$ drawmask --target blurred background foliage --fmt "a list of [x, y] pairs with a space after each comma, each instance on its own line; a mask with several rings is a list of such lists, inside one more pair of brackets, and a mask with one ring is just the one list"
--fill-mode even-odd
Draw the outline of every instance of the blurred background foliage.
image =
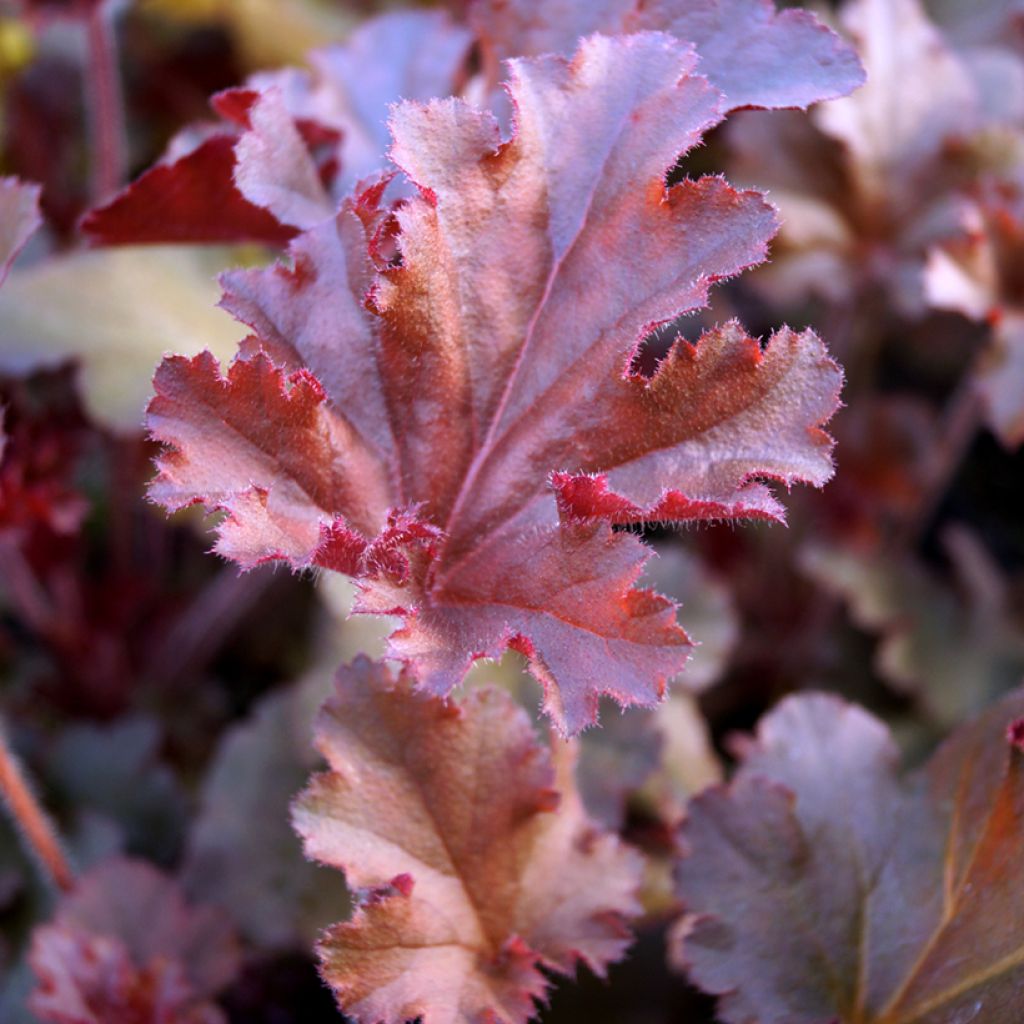
[[[1024, 355], [1002, 331], [1024, 305], [1019, 273], [982, 281], [975, 269], [979, 248], [992, 244], [1010, 265], [1023, 258], [1019, 192], [1024, 185], [1024, 116], [1006, 86], [1024, 82], [1011, 63], [1024, 55], [1024, 16], [1007, 0], [932, 0], [928, 8], [946, 60], [988, 69], [991, 95], [969, 116], [936, 87], [936, 67], [914, 57], [921, 26], [901, 23], [899, 79], [889, 80], [871, 33], [856, 38], [872, 80], [862, 93], [812, 112], [744, 112], [728, 121], [672, 174], [724, 172], [735, 182], [767, 189], [785, 219], [769, 264], [719, 288], [710, 309], [656, 332], [643, 355], [649, 369], [674, 337], [737, 315], [754, 336], [786, 323], [817, 328], [848, 373], [844, 407], [834, 420], [838, 476], [823, 492], [793, 492], [789, 529], [755, 524], [645, 533], [659, 552], [649, 582], [683, 603], [682, 622], [703, 646], [666, 704], [655, 712], [604, 711], [604, 728], [584, 735], [580, 783], [590, 811], [650, 854], [646, 921], [632, 956], [603, 983], [561, 984], [541, 1021], [711, 1022], [713, 1007], [666, 967], [662, 931], [675, 912], [669, 879], [674, 830], [688, 795], [729, 771], [731, 738], [787, 693], [821, 687], [866, 705], [893, 725], [911, 762], [921, 759], [952, 726], [1024, 677], [1024, 429], [1000, 400], [1024, 414]], [[244, 575], [209, 555], [209, 526], [190, 512], [168, 521], [142, 499], [154, 454], [140, 427], [153, 368], [163, 352], [209, 349], [226, 361], [244, 332], [216, 306], [218, 270], [274, 256], [261, 246], [83, 247], [76, 223], [95, 200], [84, 78], [87, 60], [76, 3], [0, 4], [0, 170], [42, 184], [45, 224], [0, 292], [0, 393], [8, 442], [0, 466], [0, 693], [7, 730], [82, 869], [118, 852], [145, 858], [178, 876], [190, 897], [223, 907], [247, 943], [244, 968], [220, 1001], [232, 1022], [337, 1021], [308, 950], [318, 928], [346, 912], [341, 880], [304, 862], [286, 808], [315, 764], [308, 725], [339, 660], [381, 649], [382, 625], [345, 617], [352, 597], [342, 582], [262, 568]], [[340, 43], [363, 20], [393, 5], [313, 0], [124, 0], [116, 21], [126, 108], [126, 180], [151, 167], [177, 132], [211, 118], [207, 97], [258, 72], [304, 63], [310, 49]], [[25, 937], [53, 908], [5, 820], [0, 819], [0, 1020], [25, 1023]], [[473, 679], [500, 679], [533, 711], [538, 691], [514, 656], [477, 668]], [[988, 295], [971, 307], [949, 283], [954, 271]], [[859, 0], [815, 9], [838, 26]]]

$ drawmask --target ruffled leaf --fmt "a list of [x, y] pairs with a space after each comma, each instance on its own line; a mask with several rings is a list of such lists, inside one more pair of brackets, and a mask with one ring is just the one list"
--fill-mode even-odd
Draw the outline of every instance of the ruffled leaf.
[[412, 691], [408, 676], [393, 680], [385, 668], [361, 658], [338, 675], [335, 692], [317, 718], [317, 743], [331, 770], [315, 777], [293, 807], [293, 819], [311, 858], [343, 870], [359, 901], [354, 917], [325, 931], [318, 947], [322, 973], [346, 1015], [359, 1024], [402, 1024], [405, 1020], [526, 1022], [550, 984], [540, 968], [566, 975], [581, 961], [598, 973], [623, 954], [629, 938], [624, 921], [637, 913], [641, 858], [588, 821], [573, 787], [571, 755], [559, 744], [557, 777], [549, 749], [538, 743], [528, 718], [502, 690], [477, 689], [458, 707]]
[[623, 704], [653, 704], [685, 661], [687, 643], [667, 600], [635, 587], [646, 549], [611, 524], [737, 517], [781, 519], [784, 511], [765, 481], [824, 483], [831, 475], [830, 440], [821, 428], [836, 406], [841, 376], [813, 332], [780, 331], [763, 349], [733, 322], [709, 332], [694, 345], [679, 340], [649, 380], [628, 368], [649, 328], [705, 304], [711, 284], [763, 259], [776, 219], [759, 193], [736, 191], [716, 177], [664, 187], [665, 170], [719, 118], [719, 95], [696, 73], [692, 53], [663, 34], [592, 38], [572, 63], [553, 57], [515, 63], [511, 91], [518, 108], [517, 134], [501, 143], [494, 118], [457, 101], [400, 105], [393, 116], [394, 156], [420, 188], [394, 215], [379, 208], [382, 186], [375, 186], [293, 243], [290, 266], [228, 275], [224, 304], [255, 332], [224, 378], [211, 358], [167, 361], [158, 374], [150, 421], [154, 435], [169, 445], [152, 496], [172, 510], [198, 501], [227, 512], [217, 549], [247, 567], [272, 558], [348, 572], [363, 581], [359, 610], [403, 615], [389, 652], [409, 664], [423, 687], [443, 697], [475, 660], [513, 646], [527, 654], [558, 726], [572, 733], [594, 722], [599, 694], [610, 693]]

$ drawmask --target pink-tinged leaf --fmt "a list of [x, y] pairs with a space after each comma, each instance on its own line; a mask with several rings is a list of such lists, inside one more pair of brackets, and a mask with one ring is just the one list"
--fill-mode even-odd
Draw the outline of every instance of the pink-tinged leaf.
[[1024, 760], [1013, 744], [1012, 725], [1024, 709], [1024, 692], [1019, 690], [972, 723], [959, 729], [923, 770], [900, 781], [895, 746], [882, 723], [833, 697], [815, 695], [790, 698], [764, 720], [755, 739], [742, 744], [743, 765], [730, 787], [712, 789], [693, 800], [681, 833], [686, 853], [679, 869], [679, 890], [689, 913], [679, 928], [678, 958], [698, 986], [720, 997], [718, 1015], [729, 1024], [951, 1024], [967, 1020], [996, 1024], [1019, 1018], [1024, 1009], [1024, 918], [1019, 914], [1024, 850]]
[[143, 861], [109, 860], [82, 879], [60, 905], [55, 921], [35, 929], [29, 960], [39, 982], [30, 999], [30, 1008], [42, 1020], [65, 1024], [110, 1024], [121, 1021], [143, 1024], [221, 1024], [224, 1015], [208, 1000], [232, 979], [238, 967], [238, 954], [229, 924], [221, 912], [187, 905], [176, 883]]
[[607, 694], [624, 706], [652, 706], [662, 698], [668, 681], [683, 669], [690, 649], [686, 635], [676, 624], [675, 603], [651, 591], [634, 587], [650, 552], [632, 535], [615, 533], [603, 522], [588, 526], [540, 529], [530, 534], [502, 538], [490, 547], [482, 547], [462, 564], [456, 580], [427, 597], [379, 584], [371, 585], [357, 609], [404, 614], [406, 623], [390, 637], [389, 653], [415, 666], [422, 687], [442, 697], [452, 691], [478, 657], [498, 659], [508, 646], [525, 654], [531, 674], [544, 686], [544, 708], [562, 730], [572, 734], [596, 722], [599, 698]]
[[263, 91], [248, 110], [249, 128], [242, 133], [235, 147], [234, 182], [239, 192], [252, 204], [266, 210], [282, 224], [302, 229], [310, 228], [332, 216], [335, 204], [324, 187], [315, 163], [294, 121], [282, 91], [272, 86]]
[[[168, 362], [158, 375], [151, 428], [174, 449], [163, 458], [153, 497], [172, 509], [197, 501], [228, 512], [217, 549], [247, 565], [273, 557], [348, 571], [363, 579], [360, 609], [406, 616], [390, 647], [432, 692], [444, 697], [475, 659], [513, 645], [527, 654], [559, 727], [573, 732], [591, 723], [601, 692], [627, 703], [652, 704], [684, 661], [686, 637], [673, 623], [670, 603], [634, 587], [645, 549], [607, 525], [656, 518], [678, 521], [736, 516], [780, 519], [783, 510], [764, 481], [824, 483], [831, 474], [830, 441], [820, 428], [836, 407], [841, 374], [812, 332], [781, 331], [764, 349], [733, 323], [709, 332], [694, 346], [679, 340], [649, 380], [629, 370], [631, 361], [649, 328], [705, 304], [711, 284], [763, 259], [775, 216], [758, 192], [738, 192], [716, 177], [664, 187], [665, 170], [718, 119], [718, 95], [694, 70], [693, 53], [663, 34], [642, 34], [615, 40], [594, 36], [571, 63], [552, 57], [514, 63], [511, 91], [517, 106], [517, 134], [502, 143], [493, 117], [453, 99], [395, 108], [393, 156], [420, 188], [393, 216], [379, 209], [382, 185], [374, 186], [293, 243], [291, 266], [227, 275], [224, 304], [255, 332], [224, 380], [210, 360]], [[400, 261], [384, 257], [397, 242]]]
[[504, 57], [573, 51], [579, 38], [596, 31], [613, 34], [641, 31], [665, 31], [695, 46], [700, 57], [700, 71], [725, 95], [729, 109], [749, 106], [769, 108], [805, 107], [817, 101], [845, 96], [865, 82], [864, 71], [854, 51], [810, 12], [793, 10], [776, 12], [773, 0], [603, 0], [593, 3], [533, 3], [528, 0], [482, 0], [471, 8], [471, 16], [480, 34], [497, 56]]
[[311, 858], [343, 871], [359, 902], [354, 917], [327, 930], [318, 945], [322, 976], [334, 991], [343, 1012], [358, 1024], [400, 1024], [407, 1020], [520, 1024], [531, 1018], [550, 981], [540, 969], [570, 975], [581, 961], [598, 973], [622, 955], [629, 941], [625, 922], [636, 913], [642, 858], [588, 820], [574, 788], [572, 751], [556, 740], [554, 754], [538, 742], [526, 716], [502, 690], [480, 688], [458, 707], [413, 691], [409, 677], [393, 680], [385, 668], [362, 658], [339, 673], [334, 694], [319, 714], [315, 736], [330, 770], [315, 777], [293, 806], [293, 821]]
[[[263, 354], [234, 363], [225, 379], [209, 352], [189, 360], [178, 356], [164, 361], [153, 380], [156, 394], [149, 407], [149, 424], [154, 436], [173, 448], [159, 460], [160, 474], [151, 486], [150, 497], [173, 510], [202, 499], [210, 507], [228, 509], [229, 516], [221, 528], [217, 551], [247, 567], [280, 557], [300, 566], [312, 565], [324, 522], [336, 523], [331, 509], [346, 509], [350, 524], [371, 536], [376, 532], [374, 507], [385, 495], [383, 480], [371, 487], [376, 468], [361, 452], [349, 426], [325, 404], [323, 388], [306, 369], [288, 375], [273, 366]], [[202, 451], [202, 459], [189, 458], [192, 451]]]
[[40, 186], [22, 182], [15, 178], [0, 178], [0, 285], [5, 280], [13, 263], [31, 236], [42, 223], [39, 206]]
[[234, 150], [238, 135], [232, 130], [212, 134], [184, 156], [154, 166], [104, 206], [93, 209], [82, 220], [81, 229], [94, 243], [108, 245], [175, 242], [223, 242], [250, 241], [284, 245], [296, 234], [296, 230], [278, 221], [272, 214], [248, 201], [238, 190], [232, 180], [235, 162]]
[[55, 1024], [110, 1024], [115, 1021], [135, 1024], [226, 1024], [226, 1017], [217, 1006], [196, 994], [175, 962], [159, 959], [141, 968], [134, 963], [124, 945], [117, 940], [55, 925], [39, 927], [33, 938], [30, 961], [40, 985], [29, 999], [29, 1008], [38, 1020]]

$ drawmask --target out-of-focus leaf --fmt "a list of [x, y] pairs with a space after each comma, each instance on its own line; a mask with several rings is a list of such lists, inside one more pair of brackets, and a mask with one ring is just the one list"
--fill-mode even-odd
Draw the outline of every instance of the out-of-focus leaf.
[[980, 46], [997, 44], [1024, 49], [1024, 4], [1019, 0], [976, 0], [967, 6], [960, 0], [926, 0], [929, 13], [948, 35], [960, 45]]
[[301, 63], [311, 49], [332, 40], [341, 39], [353, 26], [356, 17], [345, 5], [327, 0], [136, 0], [144, 11], [194, 24], [221, 25], [228, 30], [239, 49], [246, 65], [253, 70], [287, 64]]
[[481, 0], [470, 7], [470, 17], [488, 47], [500, 58], [549, 53], [572, 53], [579, 39], [596, 31], [609, 35], [640, 31], [665, 31], [696, 47], [700, 57], [700, 70], [724, 95], [730, 107], [803, 107], [820, 100], [846, 95], [864, 82], [864, 72], [854, 52], [810, 12], [794, 10], [776, 12], [773, 0], [595, 0], [587, 3], [559, 0], [538, 5], [530, 0]]
[[722, 763], [712, 747], [708, 726], [694, 697], [678, 690], [671, 693], [665, 703], [650, 713], [652, 726], [662, 742], [659, 765], [640, 790], [640, 796], [664, 821], [675, 822], [681, 819], [688, 799], [722, 778]]
[[340, 876], [303, 860], [301, 843], [289, 826], [288, 806], [319, 760], [310, 743], [311, 725], [317, 708], [330, 690], [329, 672], [315, 673], [286, 691], [270, 694], [257, 705], [249, 719], [227, 730], [202, 786], [199, 815], [192, 827], [183, 878], [186, 890], [195, 898], [227, 909], [245, 938], [260, 947], [272, 949], [300, 948], [311, 945], [320, 929], [344, 915], [350, 903]]
[[388, 157], [390, 107], [402, 99], [423, 100], [452, 94], [460, 86], [471, 40], [470, 32], [441, 11], [404, 11], [371, 18], [341, 44], [312, 51], [310, 71], [294, 68], [252, 75], [245, 87], [217, 94], [211, 102], [222, 118], [221, 125], [196, 125], [184, 130], [171, 144], [163, 160], [104, 206], [91, 211], [82, 222], [83, 231], [102, 244], [169, 242], [260, 241], [281, 245], [296, 233], [332, 216], [337, 202], [359, 182], [392, 167]]
[[880, 549], [921, 510], [922, 497], [931, 483], [939, 428], [938, 417], [929, 402], [913, 396], [861, 392], [858, 400], [842, 411], [835, 421], [837, 477], [824, 494], [818, 509], [824, 533], [848, 547], [868, 551]]
[[102, 864], [77, 883], [74, 890], [63, 900], [53, 921], [34, 930], [30, 960], [38, 982], [30, 998], [30, 1009], [43, 1020], [64, 1024], [112, 1024], [123, 1021], [163, 1024], [220, 1024], [225, 1018], [208, 999], [230, 981], [238, 967], [237, 950], [227, 918], [209, 908], [192, 907], [186, 904], [176, 883], [142, 861], [115, 859]]
[[961, 238], [931, 250], [925, 274], [925, 287], [930, 302], [936, 307], [956, 310], [975, 320], [987, 319], [992, 327], [992, 344], [978, 373], [977, 383], [986, 404], [989, 425], [1006, 446], [1013, 448], [1024, 442], [1024, 253], [1024, 184], [991, 184], [965, 213], [965, 233]]
[[856, 0], [844, 8], [843, 25], [855, 40], [869, 76], [866, 85], [855, 94], [819, 108], [814, 115], [818, 125], [848, 147], [856, 173], [856, 184], [870, 197], [889, 197], [896, 206], [912, 205], [912, 192], [933, 169], [948, 138], [968, 133], [980, 119], [977, 94], [967, 69], [933, 24], [928, 21], [919, 0]]
[[288, 109], [294, 117], [332, 129], [341, 135], [336, 152], [341, 171], [334, 186], [335, 196], [345, 197], [358, 182], [388, 167], [390, 107], [401, 100], [424, 101], [457, 93], [462, 81], [472, 39], [471, 34], [443, 10], [406, 10], [383, 14], [366, 21], [341, 44], [314, 50], [309, 54], [310, 73], [295, 70], [255, 76], [251, 84], [259, 89], [281, 88]]
[[188, 242], [225, 242], [253, 241], [281, 245], [294, 236], [295, 230], [278, 221], [269, 211], [255, 205], [241, 194], [234, 183], [235, 149], [238, 140], [236, 132], [214, 132], [183, 155], [167, 158], [146, 172], [104, 206], [91, 210], [82, 221], [81, 230], [94, 241], [107, 245]]
[[443, 696], [459, 683], [473, 660], [517, 648], [546, 689], [546, 707], [560, 728], [573, 733], [592, 722], [602, 692], [627, 704], [653, 704], [684, 662], [687, 644], [668, 600], [634, 587], [646, 554], [643, 545], [611, 524], [746, 517], [781, 519], [783, 508], [763, 479], [821, 485], [831, 476], [830, 440], [821, 427], [835, 409], [841, 374], [814, 333], [782, 330], [763, 347], [732, 322], [707, 333], [693, 346], [679, 339], [651, 379], [628, 371], [628, 361], [649, 326], [705, 303], [710, 283], [763, 258], [775, 216], [758, 193], [738, 193], [715, 177], [664, 187], [665, 171], [717, 116], [718, 95], [694, 72], [694, 55], [665, 35], [649, 33], [615, 39], [593, 36], [572, 63], [554, 57], [516, 63], [511, 89], [518, 105], [517, 135], [501, 144], [494, 119], [456, 100], [396, 107], [394, 156], [421, 189], [397, 213], [402, 265], [373, 273], [385, 212], [377, 210], [381, 188], [371, 189], [292, 245], [292, 266], [227, 276], [225, 304], [256, 333], [224, 377], [211, 357], [166, 360], [157, 375], [149, 425], [168, 448], [150, 494], [171, 510], [195, 503], [228, 510], [216, 549], [246, 567], [271, 559], [340, 570], [361, 580], [360, 611], [402, 615], [405, 625], [391, 637], [389, 654], [413, 666], [424, 687]]
[[331, 218], [335, 206], [320, 178], [315, 162], [305, 145], [283, 94], [278, 88], [270, 87], [260, 94], [247, 112], [248, 127], [240, 136], [235, 146], [234, 182], [242, 196], [255, 207], [268, 211], [280, 224], [305, 230]]
[[992, 697], [1007, 690], [1024, 676], [1024, 629], [1009, 607], [1006, 585], [1001, 572], [975, 538], [961, 529], [947, 535], [947, 548], [957, 576], [958, 588], [942, 583], [909, 556], [897, 558], [888, 553], [865, 554], [820, 546], [805, 549], [800, 564], [822, 587], [846, 600], [855, 624], [882, 637], [875, 660], [879, 674], [896, 687], [915, 696], [933, 721], [948, 726], [981, 709]]
[[617, 829], [622, 825], [629, 799], [639, 793], [665, 820], [676, 821], [688, 796], [720, 777], [720, 766], [711, 749], [705, 724], [690, 694], [712, 686], [724, 672], [739, 634], [739, 623], [728, 588], [696, 556], [675, 542], [656, 543], [656, 556], [647, 563], [643, 583], [679, 602], [688, 625], [701, 640], [665, 702], [655, 709], [618, 714], [610, 706], [601, 716], [601, 729], [587, 732], [580, 741], [579, 786], [588, 810], [605, 824]]
[[381, 665], [361, 659], [339, 673], [335, 692], [317, 719], [317, 742], [331, 769], [315, 777], [296, 802], [292, 817], [311, 857], [342, 870], [360, 898], [355, 917], [326, 931], [318, 946], [323, 976], [336, 992], [340, 1008], [358, 1024], [398, 1024], [416, 1017], [457, 1022], [526, 1022], [550, 984], [540, 968], [567, 975], [582, 961], [599, 973], [622, 954], [628, 942], [624, 921], [636, 913], [641, 858], [589, 822], [574, 791], [571, 752], [557, 740], [555, 756], [537, 740], [527, 717], [502, 690], [475, 689], [459, 707], [412, 691], [408, 677], [395, 681]]
[[588, 812], [607, 827], [617, 830], [621, 828], [625, 819], [628, 799], [650, 778], [660, 764], [662, 752], [662, 737], [655, 728], [651, 717], [665, 708], [663, 703], [656, 711], [636, 710], [626, 713], [608, 709], [601, 715], [601, 728], [587, 732], [581, 739], [577, 774], [580, 793]]
[[755, 739], [743, 745], [743, 766], [729, 787], [712, 789], [693, 800], [681, 833], [686, 852], [679, 869], [679, 890], [688, 912], [679, 929], [676, 957], [699, 987], [720, 997], [717, 1014], [728, 1024], [959, 1024], [1003, 1024], [1024, 1014], [1024, 918], [1020, 913], [1024, 849], [1024, 750], [1008, 739], [1010, 726], [1024, 713], [1024, 691], [1019, 691], [956, 732], [921, 772], [899, 780], [896, 749], [884, 726], [861, 710], [823, 694], [789, 698], [763, 720]]
[[185, 797], [173, 773], [159, 758], [160, 728], [154, 719], [136, 715], [102, 726], [83, 723], [70, 726], [61, 734], [50, 753], [48, 779], [56, 794], [65, 801], [72, 814], [78, 816], [84, 813], [100, 814], [120, 830], [125, 850], [170, 862], [174, 859], [186, 818]]
[[646, 566], [643, 582], [677, 602], [693, 635], [699, 639], [689, 661], [677, 682], [692, 692], [700, 692], [717, 682], [726, 669], [739, 635], [740, 625], [729, 589], [725, 582], [710, 571], [700, 558], [677, 543], [655, 543], [656, 557], [651, 559]]
[[919, 318], [926, 308], [920, 275], [928, 248], [958, 235], [961, 190], [1006, 161], [989, 137], [1011, 131], [1024, 112], [1015, 96], [1024, 98], [1024, 59], [1008, 52], [991, 61], [970, 60], [928, 19], [920, 0], [853, 0], [842, 7], [842, 23], [868, 70], [868, 83], [851, 95], [816, 108], [809, 116], [743, 114], [730, 128], [730, 141], [738, 158], [736, 178], [770, 188], [782, 214], [783, 228], [776, 262], [757, 278], [766, 295], [796, 300], [811, 292], [835, 301], [850, 300], [876, 289], [886, 295], [900, 313]]
[[216, 308], [218, 292], [213, 275], [230, 261], [227, 253], [181, 247], [146, 248], [81, 252], [52, 259], [28, 269], [14, 272], [0, 291], [0, 367], [10, 371], [75, 359], [80, 362], [83, 397], [93, 418], [121, 432], [140, 429], [154, 365], [166, 351], [208, 349], [225, 357], [233, 350], [242, 333], [224, 312]]

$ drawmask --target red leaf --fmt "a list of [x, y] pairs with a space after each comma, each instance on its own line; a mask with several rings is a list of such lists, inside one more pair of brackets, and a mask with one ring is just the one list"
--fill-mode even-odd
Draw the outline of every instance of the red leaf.
[[173, 242], [220, 242], [253, 241], [281, 245], [293, 238], [296, 231], [244, 197], [233, 183], [237, 135], [232, 132], [219, 132], [212, 135], [183, 157], [153, 167], [106, 205], [90, 211], [81, 222], [81, 230], [98, 243], [106, 245]]
[[340, 1008], [358, 1024], [397, 1024], [421, 1016], [424, 1020], [526, 1022], [550, 984], [539, 968], [567, 975], [582, 961], [598, 973], [622, 955], [629, 941], [624, 921], [637, 913], [642, 858], [588, 821], [574, 788], [571, 751], [556, 740], [557, 775], [548, 747], [538, 744], [528, 717], [499, 689], [477, 689], [459, 707], [413, 692], [407, 675], [395, 681], [384, 667], [361, 658], [338, 674], [335, 693], [320, 712], [316, 727], [317, 743], [331, 769], [315, 777], [293, 807], [293, 820], [311, 858], [343, 870], [359, 904], [355, 916], [326, 930], [318, 946], [322, 975], [335, 991]]
[[[473, 660], [512, 645], [527, 653], [558, 726], [571, 732], [593, 722], [599, 694], [612, 693], [624, 704], [652, 704], [685, 660], [687, 642], [667, 601], [633, 587], [646, 553], [637, 539], [610, 531], [609, 522], [739, 516], [782, 518], [782, 509], [763, 479], [823, 484], [831, 474], [830, 441], [820, 428], [836, 406], [840, 374], [813, 333], [782, 332], [763, 350], [734, 323], [707, 333], [694, 347], [679, 340], [651, 380], [626, 369], [649, 327], [705, 304], [710, 284], [762, 259], [776, 219], [762, 197], [709, 177], [664, 189], [665, 170], [717, 120], [718, 95], [693, 71], [693, 55], [663, 34], [587, 40], [571, 64], [555, 57], [516, 63], [511, 89], [518, 108], [518, 134], [501, 144], [492, 117], [455, 100], [396, 107], [394, 156], [421, 189], [392, 219], [377, 209], [379, 187], [345, 206], [337, 219], [305, 233], [292, 245], [292, 266], [227, 275], [225, 305], [256, 332], [224, 380], [211, 359], [167, 362], [158, 375], [150, 428], [174, 449], [163, 458], [153, 497], [172, 510], [197, 501], [229, 511], [217, 549], [247, 566], [269, 558], [354, 569], [363, 579], [361, 610], [400, 612], [407, 620], [390, 647], [434, 694], [447, 695]], [[373, 543], [394, 553], [406, 541], [390, 530], [398, 512], [420, 532], [408, 535], [406, 560], [371, 564], [362, 553]], [[370, 256], [397, 223], [401, 263], [374, 274]], [[571, 503], [582, 474], [601, 477], [601, 507]], [[552, 472], [562, 502], [563, 524], [549, 486]]]
[[469, 48], [470, 34], [442, 12], [413, 11], [388, 14], [369, 20], [343, 44], [312, 53], [313, 73], [292, 69], [256, 75], [247, 86], [220, 92], [210, 102], [225, 123], [213, 128], [203, 125], [190, 130], [210, 136], [183, 156], [168, 157], [104, 206], [87, 213], [80, 228], [98, 243], [257, 241], [280, 245], [294, 237], [296, 228], [308, 228], [334, 213], [336, 195], [344, 195], [359, 181], [386, 166], [388, 108], [402, 98], [425, 99], [454, 92]]

